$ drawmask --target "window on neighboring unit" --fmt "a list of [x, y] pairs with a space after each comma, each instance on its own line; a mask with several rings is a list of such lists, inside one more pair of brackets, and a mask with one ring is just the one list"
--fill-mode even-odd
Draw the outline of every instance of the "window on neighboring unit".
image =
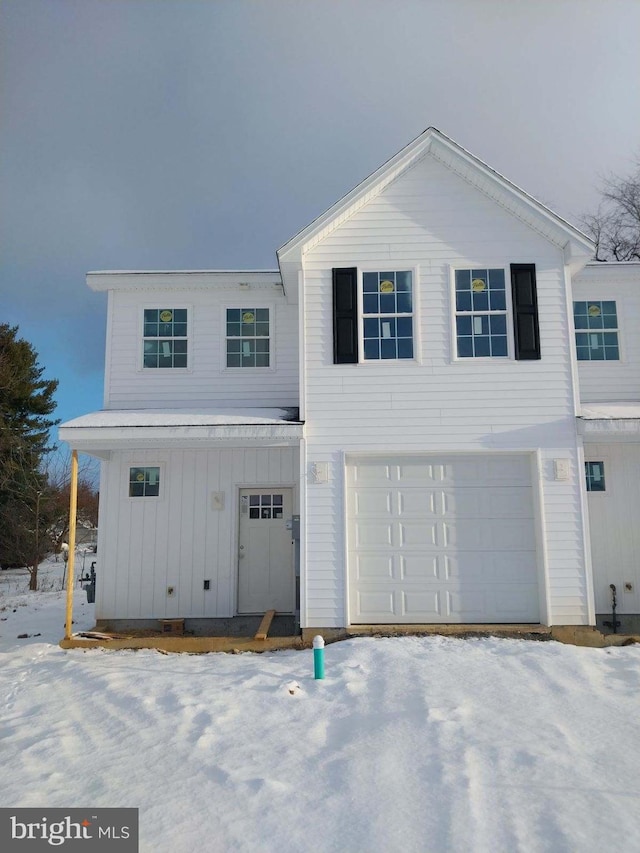
[[578, 301], [574, 302], [574, 319], [576, 343], [577, 360], [619, 360], [618, 324], [616, 306], [615, 301]]
[[187, 309], [162, 308], [158, 309], [144, 309], [143, 352], [143, 368], [187, 368]]
[[226, 361], [227, 367], [270, 367], [270, 321], [268, 308], [228, 308], [226, 312]]
[[585, 461], [586, 485], [587, 491], [605, 492], [605, 484], [604, 461]]
[[362, 278], [363, 338], [364, 360], [395, 359], [412, 359], [414, 355], [413, 334], [413, 308], [412, 275], [411, 271], [394, 271], [390, 272], [363, 272]]
[[131, 467], [129, 474], [129, 497], [157, 497], [159, 493], [160, 467]]
[[459, 358], [488, 357], [508, 358], [507, 315], [507, 303], [505, 270], [501, 268], [494, 269], [455, 269], [455, 310], [456, 332], [456, 353]]

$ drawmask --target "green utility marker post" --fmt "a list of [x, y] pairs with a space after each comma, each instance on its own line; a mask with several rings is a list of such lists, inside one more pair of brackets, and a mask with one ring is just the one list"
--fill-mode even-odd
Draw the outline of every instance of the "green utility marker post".
[[325, 675], [324, 664], [324, 638], [320, 635], [316, 635], [313, 640], [314, 660], [314, 679], [324, 679]]

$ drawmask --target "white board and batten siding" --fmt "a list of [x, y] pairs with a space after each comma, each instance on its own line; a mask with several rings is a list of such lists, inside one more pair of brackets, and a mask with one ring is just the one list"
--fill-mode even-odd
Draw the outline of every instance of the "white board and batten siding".
[[638, 485], [640, 481], [640, 443], [611, 442], [599, 444], [585, 444], [585, 460], [604, 462], [605, 491], [587, 491], [596, 613], [611, 615], [611, 583], [616, 586], [617, 609], [620, 614], [640, 614], [640, 565], [638, 561], [640, 550], [640, 527], [637, 516], [638, 498]]
[[618, 334], [621, 359], [608, 361], [577, 361], [581, 402], [637, 402], [640, 398], [640, 337], [636, 332], [640, 322], [640, 263], [627, 263], [615, 264], [600, 263], [587, 265], [573, 280], [573, 299], [577, 301], [615, 301], [619, 329]]
[[[172, 274], [112, 276], [118, 287], [109, 293], [105, 388], [105, 409], [248, 407], [298, 406], [298, 306], [288, 302], [284, 296], [278, 272], [269, 275], [260, 275], [261, 281], [246, 287], [231, 284], [219, 285], [214, 274], [203, 274], [198, 277]], [[186, 369], [142, 368], [143, 312], [145, 308], [188, 308], [188, 365]], [[226, 368], [226, 313], [227, 308], [270, 308], [270, 366], [266, 368]], [[105, 275], [101, 287], [108, 286], [111, 277]]]
[[[428, 155], [306, 253], [304, 260], [305, 401], [307, 426], [307, 471], [317, 462], [328, 463], [328, 482], [307, 482], [306, 603], [301, 619], [306, 627], [341, 626], [348, 620], [346, 579], [349, 550], [344, 521], [347, 511], [346, 459], [359, 455], [470, 454], [528, 453], [536, 456], [531, 491], [534, 505], [537, 577], [540, 587], [540, 620], [549, 624], [583, 624], [592, 618], [585, 569], [585, 545], [580, 502], [580, 467], [574, 421], [575, 405], [562, 251]], [[504, 267], [508, 276], [510, 263], [536, 263], [542, 359], [538, 361], [452, 359], [451, 267]], [[416, 359], [333, 365], [331, 268], [354, 266], [362, 270], [414, 270]], [[559, 458], [568, 461], [569, 479], [555, 480], [553, 461]]]
[[[239, 500], [241, 487], [292, 487], [294, 512], [298, 512], [299, 451], [297, 447], [234, 449], [154, 450], [114, 453], [110, 462], [102, 464], [99, 543], [99, 562], [96, 619], [140, 619], [230, 617], [236, 613]], [[156, 498], [129, 498], [128, 493], [129, 468], [136, 466], [160, 466], [160, 496]], [[209, 590], [204, 589], [204, 580], [209, 580]], [[169, 586], [174, 588], [173, 596], [167, 593]]]

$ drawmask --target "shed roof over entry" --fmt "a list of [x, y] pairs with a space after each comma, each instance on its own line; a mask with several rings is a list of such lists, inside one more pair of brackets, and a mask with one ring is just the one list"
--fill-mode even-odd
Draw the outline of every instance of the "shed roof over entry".
[[109, 451], [164, 446], [197, 447], [210, 442], [280, 444], [296, 444], [302, 436], [303, 425], [298, 419], [298, 410], [294, 408], [226, 408], [222, 409], [184, 409], [106, 410], [94, 412], [66, 422], [59, 427], [59, 437], [75, 449], [105, 459], [109, 459]]

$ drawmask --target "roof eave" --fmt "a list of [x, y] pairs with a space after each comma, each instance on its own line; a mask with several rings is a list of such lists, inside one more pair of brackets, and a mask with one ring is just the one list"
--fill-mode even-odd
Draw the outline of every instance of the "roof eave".
[[559, 216], [529, 194], [435, 128], [430, 127], [403, 149], [281, 247], [277, 252], [279, 266], [285, 280], [284, 266], [301, 265], [303, 254], [322, 232], [330, 230], [341, 220], [346, 219], [393, 180], [429, 152], [436, 154], [439, 146], [496, 184], [521, 207], [521, 218], [533, 227], [537, 218], [544, 227], [538, 230], [564, 250], [566, 263], [575, 271], [580, 268], [594, 256], [595, 246], [588, 236]]

